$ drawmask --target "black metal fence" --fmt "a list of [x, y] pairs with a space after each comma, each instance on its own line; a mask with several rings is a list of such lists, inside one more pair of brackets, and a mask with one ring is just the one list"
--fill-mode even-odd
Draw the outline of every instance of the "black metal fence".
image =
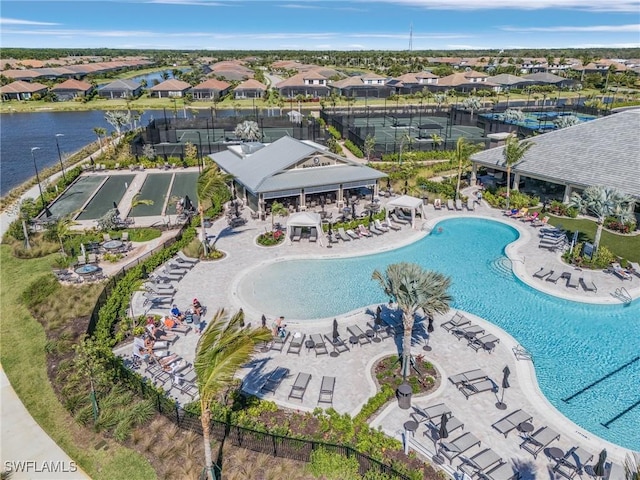
[[[379, 472], [400, 480], [410, 480], [409, 477], [397, 471], [391, 467], [356, 450], [351, 447], [266, 433], [216, 420], [211, 420], [211, 438], [220, 441], [231, 442], [232, 445], [268, 455], [310, 463], [312, 452], [321, 448], [350, 458], [354, 457], [358, 461], [360, 475], [370, 471]], [[201, 421], [198, 415], [187, 411], [156, 387], [148, 380], [127, 367], [120, 358], [114, 358], [114, 369], [117, 379], [141, 397], [152, 401], [157, 411], [180, 428], [203, 434]], [[108, 280], [97, 300], [86, 332], [90, 337], [95, 331], [100, 310], [128, 270], [140, 264], [154, 254], [170, 246], [181, 239], [186, 223], [176, 236], [126, 265]]]

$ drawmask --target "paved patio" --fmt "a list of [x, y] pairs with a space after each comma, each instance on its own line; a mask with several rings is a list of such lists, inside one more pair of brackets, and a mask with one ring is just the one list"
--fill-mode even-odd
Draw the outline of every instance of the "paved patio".
[[[552, 444], [566, 451], [578, 445], [596, 456], [606, 446], [611, 461], [622, 465], [627, 451], [592, 435], [568, 420], [549, 403], [538, 388], [532, 363], [525, 360], [517, 360], [512, 351], [517, 341], [496, 326], [464, 311], [467, 317], [501, 339], [493, 352], [476, 351], [438, 326], [452, 315], [454, 311], [435, 319], [436, 330], [429, 341], [433, 351], [424, 352], [424, 327], [418, 324], [415, 331], [413, 354], [423, 354], [436, 366], [443, 380], [436, 391], [424, 397], [413, 399], [414, 404], [422, 407], [445, 402], [465, 425], [464, 432], [470, 431], [481, 440], [483, 449], [489, 447], [524, 473], [523, 479], [554, 478], [550, 468], [553, 464], [545, 451], [536, 458], [519, 448], [523, 435], [514, 430], [506, 438], [490, 426], [514, 409], [522, 409], [532, 415], [535, 428], [548, 425], [561, 433], [560, 439]], [[207, 233], [216, 235], [218, 248], [226, 253], [225, 259], [214, 262], [199, 262], [176, 286], [175, 303], [184, 308], [196, 297], [209, 308], [204, 319], [210, 319], [218, 305], [234, 312], [242, 306], [248, 322], [258, 326], [263, 312], [254, 311], [237, 296], [237, 284], [244, 273], [260, 264], [288, 258], [322, 258], [368, 254], [396, 248], [413, 242], [427, 234], [440, 219], [462, 215], [490, 218], [508, 223], [520, 231], [521, 237], [506, 249], [516, 275], [529, 285], [556, 296], [579, 301], [598, 303], [620, 303], [613, 295], [616, 289], [624, 286], [635, 299], [640, 295], [640, 279], [623, 282], [614, 275], [598, 271], [591, 272], [599, 291], [589, 293], [580, 288], [574, 289], [533, 278], [532, 274], [542, 266], [554, 264], [563, 269], [572, 269], [560, 261], [560, 253], [549, 252], [537, 247], [537, 230], [529, 225], [503, 216], [500, 212], [483, 203], [472, 212], [438, 211], [426, 206], [426, 219], [419, 221], [415, 231], [408, 227], [376, 237], [337, 244], [330, 249], [305, 241], [269, 248], [258, 247], [254, 241], [259, 234], [270, 227], [270, 218], [265, 222], [251, 220], [243, 227], [229, 229], [224, 220], [216, 222]], [[276, 392], [265, 396], [285, 407], [309, 411], [316, 408], [322, 376], [337, 376], [333, 406], [337, 411], [355, 415], [376, 389], [373, 376], [361, 374], [370, 370], [378, 358], [399, 352], [398, 340], [387, 339], [382, 342], [356, 346], [334, 358], [328, 355], [316, 356], [313, 350], [302, 348], [299, 356], [282, 352], [271, 351], [257, 353], [249, 365], [240, 372], [246, 391], [256, 393], [266, 374], [278, 366], [289, 368], [291, 375], [284, 380]], [[481, 367], [499, 385], [504, 367], [509, 365], [511, 385], [505, 395], [506, 410], [496, 409], [497, 396], [489, 391], [466, 398], [446, 378], [451, 375]], [[399, 439], [411, 411], [400, 409], [394, 400], [370, 424]], [[377, 304], [338, 316], [340, 333], [344, 339], [348, 338], [346, 326], [358, 324], [362, 327], [372, 320], [371, 312]], [[286, 318], [290, 332], [331, 334], [331, 319], [299, 322]], [[430, 462], [433, 455], [434, 442], [423, 421], [412, 440], [413, 446]], [[173, 346], [170, 351], [192, 361], [199, 336], [192, 331]], [[302, 401], [287, 399], [291, 388], [299, 371], [312, 374], [311, 382]], [[141, 294], [135, 294], [132, 307], [137, 315], [146, 311]], [[399, 320], [398, 313], [385, 308], [384, 313], [388, 320]], [[280, 312], [267, 312], [268, 326]], [[119, 351], [128, 355], [132, 347], [124, 345]], [[448, 439], [453, 439], [463, 432], [457, 429]], [[470, 455], [482, 449], [473, 447]], [[164, 310], [150, 311], [163, 315]], [[448, 464], [442, 468], [452, 471]]]

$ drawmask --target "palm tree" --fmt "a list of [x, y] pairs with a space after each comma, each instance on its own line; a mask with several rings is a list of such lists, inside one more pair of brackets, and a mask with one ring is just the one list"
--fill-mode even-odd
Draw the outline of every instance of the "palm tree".
[[473, 117], [474, 111], [476, 111], [480, 109], [482, 105], [482, 104], [479, 98], [475, 97], [468, 97], [470, 98], [466, 98], [463, 102], [463, 107], [471, 112], [471, 121], [473, 121]]
[[418, 310], [422, 309], [425, 316], [431, 316], [435, 314], [445, 314], [449, 309], [452, 298], [448, 290], [451, 284], [451, 279], [438, 272], [422, 269], [419, 265], [402, 262], [388, 265], [384, 274], [377, 270], [373, 271], [372, 278], [378, 282], [387, 296], [398, 304], [398, 308], [402, 311], [402, 318], [404, 330], [402, 349], [403, 360], [402, 365], [403, 380], [405, 380], [409, 372], [411, 357], [411, 340], [415, 317]]
[[200, 214], [201, 226], [201, 239], [203, 246], [205, 257], [209, 252], [209, 248], [206, 239], [206, 234], [204, 216], [204, 212], [212, 205], [214, 196], [220, 198], [224, 195], [227, 197], [230, 195], [227, 184], [233, 177], [230, 175], [222, 173], [218, 167], [214, 164], [204, 169], [198, 178], [197, 186], [198, 210]]
[[564, 115], [554, 120], [554, 124], [556, 128], [560, 129], [576, 125], [582, 123], [578, 117], [574, 115]]
[[219, 309], [215, 314], [203, 332], [197, 344], [194, 363], [200, 399], [201, 415], [205, 453], [205, 466], [210, 480], [214, 479], [212, 454], [210, 438], [211, 407], [216, 397], [225, 386], [229, 386], [234, 381], [234, 375], [238, 368], [249, 360], [257, 343], [271, 340], [271, 332], [267, 329], [259, 329], [241, 328], [244, 321], [244, 315], [241, 310], [229, 318], [224, 309]]
[[78, 224], [73, 221], [72, 217], [69, 215], [59, 219], [55, 224], [55, 232], [60, 242], [62, 255], [66, 257], [66, 253], [64, 247], [64, 240], [71, 232], [71, 227]]
[[438, 149], [436, 148], [443, 144], [443, 138], [439, 135], [436, 133], [432, 133], [430, 136], [431, 139], [435, 148], [436, 151]]
[[460, 194], [460, 187], [462, 172], [464, 164], [468, 161], [471, 154], [476, 152], [479, 148], [479, 146], [473, 144], [469, 144], [464, 137], [459, 137], [457, 141], [454, 156], [458, 163], [458, 171], [456, 187], [455, 198], [459, 200]]
[[274, 229], [274, 220], [275, 216], [287, 216], [289, 212], [288, 210], [282, 203], [274, 201], [271, 205], [271, 220], [272, 232]]
[[106, 135], [107, 133], [106, 129], [101, 127], [93, 127], [93, 132], [97, 135], [99, 143], [100, 148], [102, 149], [102, 137]]
[[520, 161], [528, 150], [533, 146], [533, 142], [527, 140], [520, 142], [515, 134], [512, 134], [507, 137], [503, 151], [503, 156], [505, 164], [507, 168], [507, 179], [506, 202], [506, 208], [509, 209], [510, 203], [510, 175], [512, 166]]
[[628, 212], [632, 214], [635, 203], [633, 198], [614, 188], [599, 186], [592, 186], [585, 189], [581, 195], [574, 191], [570, 200], [569, 205], [577, 209], [583, 214], [591, 214], [597, 218], [597, 229], [594, 241], [594, 246], [597, 251], [599, 244], [605, 219], [610, 216], [616, 216], [620, 218], [630, 219], [632, 217], [622, 212]]
[[366, 136], [363, 147], [364, 152], [368, 163], [370, 160], [371, 153], [375, 150], [376, 141], [375, 136], [374, 136], [370, 134]]
[[116, 131], [118, 136], [121, 134], [122, 127], [130, 123], [131, 121], [131, 117], [130, 112], [120, 111], [107, 111], [105, 114], [105, 118], [108, 123], [114, 127]]
[[150, 199], [140, 199], [140, 192], [133, 197], [131, 204], [131, 209], [135, 208], [136, 206], [143, 205], [148, 205], [150, 206], [154, 204], [154, 201]]
[[239, 138], [244, 141], [256, 141], [260, 139], [261, 135], [260, 128], [257, 122], [253, 121], [244, 121], [237, 125], [233, 133]]

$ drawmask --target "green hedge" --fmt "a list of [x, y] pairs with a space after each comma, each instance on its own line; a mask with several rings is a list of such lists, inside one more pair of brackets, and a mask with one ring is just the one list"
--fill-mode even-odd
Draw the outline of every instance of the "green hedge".
[[337, 140], [341, 140], [342, 139], [342, 135], [340, 133], [336, 128], [332, 126], [328, 126], [327, 129], [331, 136]]
[[364, 158], [364, 155], [361, 149], [355, 144], [351, 141], [349, 140], [345, 140], [344, 145], [346, 148], [358, 158]]

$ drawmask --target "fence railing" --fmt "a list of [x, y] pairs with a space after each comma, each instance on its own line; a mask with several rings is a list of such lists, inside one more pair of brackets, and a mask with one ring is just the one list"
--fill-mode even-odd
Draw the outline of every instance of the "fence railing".
[[[235, 446], [273, 456], [305, 462], [310, 462], [312, 452], [320, 448], [348, 457], [354, 457], [358, 461], [360, 475], [370, 471], [379, 472], [400, 480], [411, 480], [407, 476], [397, 471], [390, 466], [356, 450], [349, 446], [339, 445], [266, 433], [222, 421], [212, 420], [210, 435], [213, 440], [230, 442]], [[152, 401], [155, 409], [162, 415], [180, 428], [204, 435], [199, 415], [187, 411], [152, 384], [149, 380], [144, 378], [126, 366], [120, 358], [114, 358], [114, 370], [118, 379], [139, 396]], [[143, 262], [155, 253], [173, 244], [181, 239], [186, 223], [176, 236], [124, 266], [108, 280], [98, 298], [93, 310], [87, 331], [90, 337], [95, 330], [100, 310], [119, 281], [123, 278], [127, 271]]]

